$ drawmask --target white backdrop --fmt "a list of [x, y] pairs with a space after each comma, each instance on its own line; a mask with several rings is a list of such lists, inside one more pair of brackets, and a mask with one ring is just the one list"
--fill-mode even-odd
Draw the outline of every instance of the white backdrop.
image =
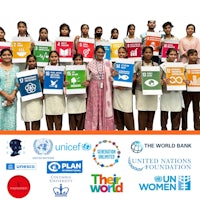
[[[200, 7], [196, 6], [197, 1], [193, 0], [189, 2], [190, 7], [188, 7], [188, 1], [185, 0], [181, 2], [170, 0], [162, 2], [158, 0], [147, 1], [149, 0], [137, 1], [128, 0], [120, 1], [113, 1], [115, 0], [105, 1], [82, 0], [72, 1], [60, 0], [53, 2], [45, 0], [38, 2], [30, 2], [25, 0], [15, 1], [9, 0], [1, 2], [1, 18], [0, 25], [5, 29], [6, 35], [6, 40], [11, 41], [11, 38], [18, 34], [17, 25], [17, 21], [25, 21], [28, 27], [28, 31], [34, 40], [38, 40], [39, 30], [42, 27], [46, 27], [49, 31], [49, 39], [53, 41], [59, 36], [59, 26], [63, 23], [69, 24], [71, 31], [70, 37], [74, 37], [80, 34], [80, 26], [84, 23], [88, 24], [90, 28], [89, 33], [92, 38], [94, 34], [94, 30], [96, 26], [103, 26], [103, 38], [108, 39], [110, 38], [111, 29], [115, 27], [119, 29], [119, 38], [121, 39], [126, 36], [127, 26], [132, 23], [136, 25], [136, 36], [138, 36], [142, 33], [147, 30], [147, 21], [154, 19], [157, 21], [156, 31], [162, 31], [162, 24], [170, 20], [174, 26], [172, 33], [179, 38], [185, 37], [187, 24], [192, 23], [197, 26], [195, 36], [200, 37], [199, 17], [200, 19], [199, 8]], [[155, 123], [154, 129], [159, 130], [160, 126], [159, 112], [156, 112]], [[68, 129], [68, 124], [67, 113], [64, 117], [64, 124], [63, 129]], [[18, 115], [18, 129], [24, 130], [24, 125], [21, 121]], [[44, 121], [42, 124], [42, 129], [46, 130], [46, 125]], [[189, 124], [189, 129], [193, 129], [192, 123]], [[135, 121], [137, 122], [137, 114], [135, 111]], [[9, 5], [13, 8], [11, 12]], [[192, 122], [191, 117], [189, 122]], [[136, 130], [137, 128], [137, 123], [136, 124]]]

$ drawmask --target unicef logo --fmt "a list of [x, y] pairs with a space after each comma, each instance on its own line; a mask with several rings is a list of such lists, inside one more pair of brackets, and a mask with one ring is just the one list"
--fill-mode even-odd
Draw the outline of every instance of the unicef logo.
[[36, 85], [32, 83], [28, 83], [25, 87], [26, 92], [29, 93], [34, 93], [36, 90]]
[[135, 141], [131, 144], [131, 148], [134, 153], [138, 153], [142, 152], [143, 148], [143, 144], [142, 146], [141, 142], [137, 141]]
[[51, 153], [53, 146], [53, 144], [51, 140], [50, 139], [42, 138], [41, 139], [37, 139], [35, 140], [33, 145], [34, 149], [35, 152], [39, 155], [47, 155]]
[[91, 144], [87, 143], [83, 143], [85, 144], [82, 144], [82, 149], [85, 151], [89, 151], [91, 148]]

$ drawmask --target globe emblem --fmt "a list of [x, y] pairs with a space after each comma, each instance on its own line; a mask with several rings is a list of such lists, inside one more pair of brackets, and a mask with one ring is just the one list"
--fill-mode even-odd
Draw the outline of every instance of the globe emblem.
[[162, 177], [160, 176], [155, 176], [154, 178], [155, 182], [162, 182]]
[[141, 142], [137, 141], [135, 141], [131, 144], [131, 148], [134, 153], [140, 153], [143, 149], [143, 144], [142, 146]]
[[50, 154], [53, 148], [53, 143], [50, 139], [42, 138], [41, 139], [37, 139], [35, 140], [33, 145], [34, 149], [35, 152], [39, 155], [46, 155]]
[[82, 145], [82, 149], [86, 151], [89, 151], [91, 148], [91, 144], [85, 143], [83, 144]]

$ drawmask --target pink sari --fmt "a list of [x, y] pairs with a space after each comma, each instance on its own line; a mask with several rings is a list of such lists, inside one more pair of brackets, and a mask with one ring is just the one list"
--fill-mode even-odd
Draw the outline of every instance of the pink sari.
[[[90, 84], [88, 90], [87, 109], [86, 110], [85, 129], [88, 130], [114, 130], [114, 116], [113, 112], [112, 95], [112, 85], [110, 77], [111, 77], [111, 71], [112, 65], [109, 60], [108, 62], [104, 60], [103, 65], [103, 80], [99, 80], [97, 69], [97, 62], [98, 61], [94, 60], [88, 64], [88, 69], [91, 76], [91, 79]], [[103, 88], [99, 87], [101, 82], [103, 82]]]

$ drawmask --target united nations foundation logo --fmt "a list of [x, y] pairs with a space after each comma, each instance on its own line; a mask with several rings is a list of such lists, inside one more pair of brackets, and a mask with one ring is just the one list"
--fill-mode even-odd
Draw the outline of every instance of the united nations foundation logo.
[[53, 148], [53, 143], [50, 139], [44, 138], [40, 138], [42, 139], [36, 139], [34, 142], [33, 147], [35, 152], [39, 155], [46, 155], [50, 154]]
[[131, 149], [134, 153], [138, 153], [142, 152], [143, 148], [143, 146], [141, 142], [139, 141], [134, 141], [131, 145]]

